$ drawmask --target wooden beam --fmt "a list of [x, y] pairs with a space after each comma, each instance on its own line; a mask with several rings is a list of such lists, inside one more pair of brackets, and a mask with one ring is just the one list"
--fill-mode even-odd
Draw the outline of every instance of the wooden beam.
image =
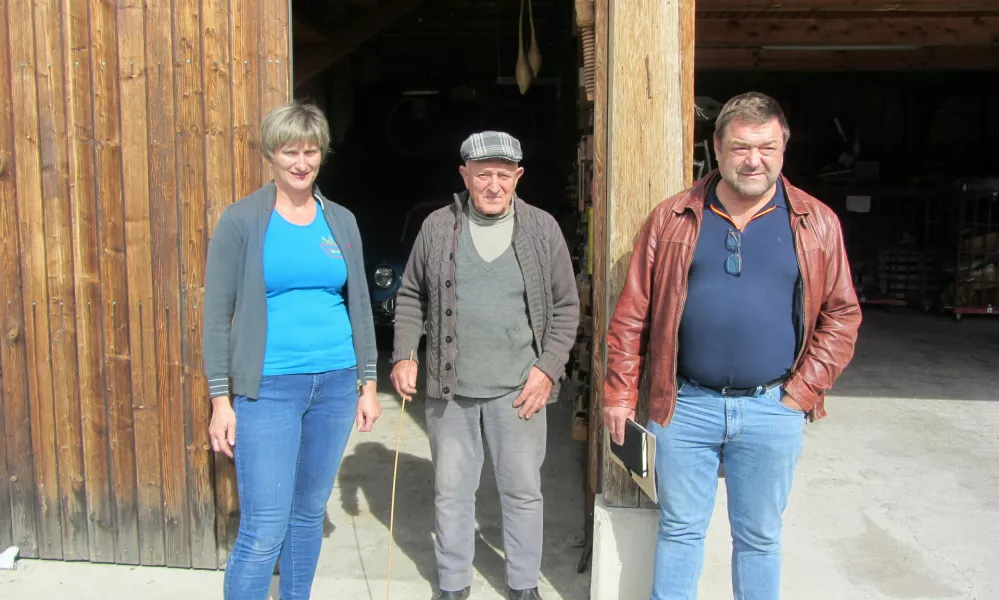
[[697, 0], [697, 11], [753, 11], [770, 10], [774, 11], [829, 10], [872, 11], [997, 11], [996, 0]]
[[696, 37], [698, 46], [796, 45], [909, 45], [932, 46], [970, 46], [999, 44], [999, 13], [992, 14], [962, 15], [958, 13], [931, 13], [885, 14], [879, 15], [866, 13], [861, 15], [791, 18], [770, 17], [766, 18], [697, 18]]
[[[693, 31], [683, 31], [693, 27], [693, 0], [666, 3], [659, 0], [609, 0], [608, 74], [607, 95], [597, 94], [597, 111], [606, 110], [605, 200], [606, 260], [599, 263], [604, 272], [595, 278], [594, 294], [603, 296], [605, 311], [596, 331], [600, 334], [604, 332], [623, 285], [635, 237], [656, 205], [688, 186], [687, 156], [693, 152], [688, 126], [693, 117]], [[605, 447], [603, 465], [603, 493], [605, 502], [611, 506], [640, 507], [653, 506], [622, 469], [610, 461]], [[643, 389], [636, 419], [643, 423], [648, 416], [648, 396]], [[605, 335], [598, 335], [602, 343]]]
[[981, 71], [999, 69], [999, 47], [938, 47], [912, 50], [882, 51], [841, 51], [767, 50], [743, 48], [698, 48], [695, 57], [696, 70], [701, 71], [755, 70], [764, 71], [900, 71], [923, 70], [958, 70]]
[[[327, 45], [309, 52], [296, 62], [294, 69], [294, 85], [297, 87], [309, 81], [337, 61], [423, 3], [426, 0], [386, 0], [379, 8], [367, 11], [352, 19], [339, 19], [327, 27], [322, 24], [317, 24], [319, 30], [326, 32], [325, 37], [332, 41]], [[303, 54], [300, 50], [296, 54]]]

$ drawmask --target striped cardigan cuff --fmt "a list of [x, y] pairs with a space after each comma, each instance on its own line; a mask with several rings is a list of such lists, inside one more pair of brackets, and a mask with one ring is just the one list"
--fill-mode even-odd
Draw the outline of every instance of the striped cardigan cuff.
[[377, 381], [377, 361], [372, 361], [365, 364], [364, 371], [361, 377], [363, 381]]
[[221, 396], [230, 396], [229, 380], [227, 376], [226, 378], [208, 379], [209, 393], [209, 397], [213, 398]]

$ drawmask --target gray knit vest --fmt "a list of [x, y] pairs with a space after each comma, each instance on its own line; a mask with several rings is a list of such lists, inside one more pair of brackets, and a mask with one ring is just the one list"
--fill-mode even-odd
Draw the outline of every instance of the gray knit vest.
[[463, 224], [456, 260], [456, 292], [457, 300], [456, 343], [457, 395], [470, 398], [495, 398], [522, 388], [531, 369], [538, 359], [528, 313], [525, 282], [513, 245], [492, 262], [486, 263], [475, 248], [467, 218], [463, 216]]

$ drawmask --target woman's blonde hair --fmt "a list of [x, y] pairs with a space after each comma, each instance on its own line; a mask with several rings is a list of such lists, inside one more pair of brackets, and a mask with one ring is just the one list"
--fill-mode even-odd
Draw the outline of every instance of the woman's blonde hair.
[[323, 112], [313, 104], [300, 102], [296, 100], [275, 107], [264, 117], [261, 127], [261, 151], [268, 160], [273, 159], [273, 154], [287, 144], [305, 142], [317, 145], [324, 160], [329, 150], [331, 137], [327, 120]]

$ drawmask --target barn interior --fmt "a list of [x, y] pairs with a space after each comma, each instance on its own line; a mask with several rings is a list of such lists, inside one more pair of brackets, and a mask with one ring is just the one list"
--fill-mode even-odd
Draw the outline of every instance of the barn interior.
[[[419, 204], [439, 205], [464, 188], [458, 173], [460, 144], [470, 133], [488, 129], [505, 130], [519, 139], [523, 145], [525, 174], [517, 190], [521, 196], [555, 214], [563, 211], [565, 190], [572, 172], [578, 133], [576, 119], [576, 53], [573, 38], [571, 0], [535, 0], [523, 3], [492, 0], [297, 0], [293, 4], [294, 78], [295, 98], [311, 98], [326, 109], [334, 139], [334, 152], [320, 173], [320, 188], [355, 212], [365, 235], [366, 252], [375, 255], [393, 252], [410, 208]], [[537, 75], [530, 71], [529, 87], [523, 95], [517, 81], [519, 27], [522, 22], [525, 68], [532, 48], [541, 61]], [[430, 207], [409, 220], [418, 227]]]

